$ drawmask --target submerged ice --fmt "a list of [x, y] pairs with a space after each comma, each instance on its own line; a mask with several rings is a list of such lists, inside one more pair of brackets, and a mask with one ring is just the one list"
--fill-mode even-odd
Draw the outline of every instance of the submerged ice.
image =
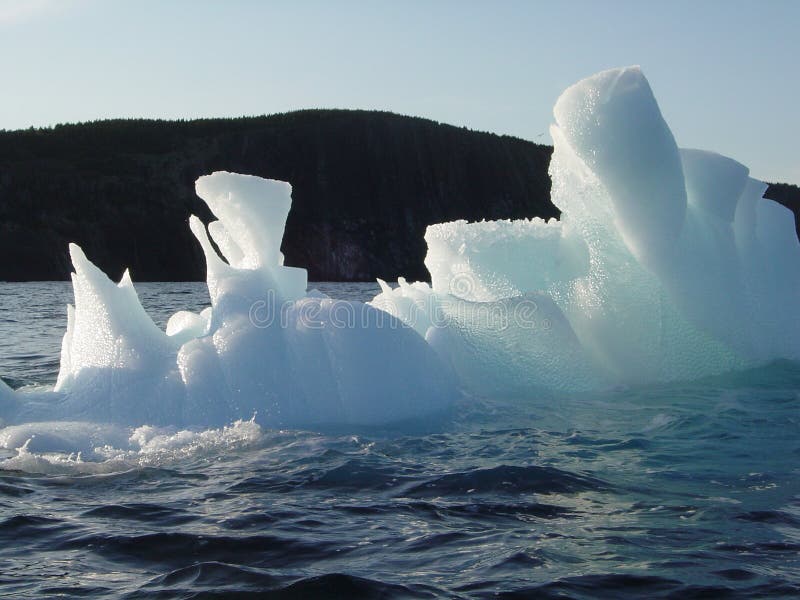
[[[306, 270], [285, 265], [280, 246], [291, 203], [290, 184], [222, 171], [199, 179], [195, 189], [218, 219], [207, 226], [193, 216], [189, 224], [205, 255], [211, 305], [201, 312], [178, 311], [161, 331], [144, 311], [127, 271], [116, 284], [92, 264], [77, 245], [70, 246], [75, 304], [69, 307], [58, 379], [53, 391], [14, 392], [0, 381], [1, 446], [19, 448], [35, 429], [26, 424], [41, 421], [45, 434], [24, 451], [39, 448], [99, 448], [101, 437], [114, 447], [147, 445], [142, 429], [83, 428], [74, 423], [89, 422], [124, 426], [219, 427], [238, 421], [269, 426], [366, 425], [417, 419], [445, 410], [462, 391], [495, 396], [531, 394], [532, 390], [588, 390], [623, 384], [690, 379], [763, 363], [776, 358], [800, 359], [798, 244], [790, 211], [761, 197], [765, 189], [739, 162], [710, 152], [679, 148], [640, 69], [633, 67], [602, 72], [567, 89], [556, 103], [551, 166], [552, 200], [562, 211], [561, 219], [431, 224], [426, 233], [431, 284], [399, 280], [395, 289], [381, 281], [382, 291], [370, 304], [332, 299], [307, 287]], [[157, 439], [195, 435], [172, 431]]]

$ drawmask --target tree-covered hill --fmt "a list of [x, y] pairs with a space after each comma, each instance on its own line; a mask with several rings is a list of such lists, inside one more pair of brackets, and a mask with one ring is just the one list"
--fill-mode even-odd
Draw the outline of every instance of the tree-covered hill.
[[[201, 251], [188, 230], [188, 216], [193, 212], [205, 220], [211, 216], [194, 193], [194, 179], [216, 170], [228, 170], [289, 181], [293, 186], [293, 201], [283, 245], [287, 265], [307, 266], [311, 280], [365, 280], [396, 277], [425, 278], [423, 233], [428, 224], [462, 218], [470, 220], [558, 215], [549, 198], [550, 182], [547, 171], [552, 148], [515, 138], [467, 130], [423, 119], [382, 112], [337, 110], [311, 110], [261, 117], [183, 121], [115, 120], [0, 133], [0, 280], [66, 279], [70, 270], [66, 244], [72, 240], [83, 247], [90, 259], [114, 278], [130, 266], [134, 280], [202, 280], [205, 271]], [[797, 209], [800, 196], [796, 186], [773, 186], [777, 199]]]

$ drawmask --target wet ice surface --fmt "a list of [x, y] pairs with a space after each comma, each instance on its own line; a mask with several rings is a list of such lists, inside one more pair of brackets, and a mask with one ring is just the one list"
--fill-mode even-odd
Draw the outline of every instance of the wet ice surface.
[[0, 439], [0, 447], [19, 451], [21, 464], [46, 453], [75, 453], [77, 459], [129, 460], [132, 452], [150, 454], [182, 444], [209, 446], [216, 434], [197, 436], [192, 427], [208, 428], [227, 439], [250, 419], [260, 427], [298, 429], [399, 425], [434, 419], [452, 410], [462, 396], [533, 399], [552, 392], [565, 396], [620, 387], [695, 380], [760, 367], [781, 360], [800, 361], [800, 322], [797, 311], [800, 250], [790, 210], [762, 197], [766, 184], [749, 177], [747, 166], [712, 152], [678, 147], [639, 66], [601, 71], [567, 88], [554, 107], [551, 201], [561, 210], [560, 220], [454, 222], [429, 225], [425, 236], [431, 284], [398, 278], [395, 290], [379, 279], [380, 293], [367, 303], [332, 298], [317, 290], [307, 291], [307, 270], [285, 264], [279, 247], [292, 200], [290, 183], [222, 171], [198, 177], [194, 189], [218, 219], [206, 225], [193, 215], [188, 223], [205, 256], [210, 307], [175, 312], [162, 331], [143, 308], [127, 269], [117, 284], [95, 266], [77, 245], [70, 244], [74, 304], [69, 304], [55, 388], [19, 392], [0, 384], [0, 419], [8, 426]]
[[[565, 396], [534, 396], [512, 401], [469, 398], [435, 422], [418, 423], [415, 430], [273, 431], [246, 421], [224, 429], [184, 432], [137, 429], [139, 450], [89, 459], [4, 450], [0, 481], [0, 595], [37, 598], [53, 596], [164, 598], [253, 596], [271, 590], [278, 597], [499, 597], [529, 594], [544, 597], [717, 597], [790, 596], [800, 593], [799, 366], [779, 362], [761, 369], [701, 382]], [[68, 283], [1, 284], [0, 371], [13, 386], [54, 383], [58, 367], [58, 347], [71, 290]], [[199, 309], [208, 303], [204, 284], [137, 284], [145, 308], [161, 327], [177, 309]], [[377, 292], [373, 284], [313, 284], [334, 297], [363, 300]]]

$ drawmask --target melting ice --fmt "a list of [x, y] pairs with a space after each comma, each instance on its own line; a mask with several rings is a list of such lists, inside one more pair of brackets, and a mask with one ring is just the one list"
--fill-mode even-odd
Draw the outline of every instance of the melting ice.
[[75, 307], [69, 306], [67, 331], [63, 339], [60, 370], [54, 390], [43, 394], [6, 394], [7, 421], [68, 419], [129, 425], [218, 426], [254, 416], [259, 423], [274, 426], [333, 424], [370, 424], [400, 421], [443, 410], [458, 393], [453, 375], [423, 338], [381, 310], [358, 302], [335, 301], [318, 292], [306, 292], [306, 270], [285, 266], [279, 248], [291, 201], [288, 183], [223, 172], [199, 178], [195, 188], [218, 218], [207, 229], [223, 256], [213, 247], [205, 226], [193, 216], [190, 224], [206, 255], [211, 307], [197, 314], [181, 310], [170, 319], [164, 332], [157, 327], [143, 309], [127, 272], [116, 285], [94, 266], [77, 246], [71, 245]]
[[307, 289], [306, 270], [285, 265], [279, 248], [292, 199], [288, 183], [223, 172], [199, 178], [195, 189], [218, 219], [206, 227], [194, 216], [189, 223], [205, 254], [211, 306], [199, 313], [177, 312], [162, 332], [144, 312], [128, 273], [114, 284], [72, 244], [74, 307], [70, 305], [57, 383], [52, 391], [14, 392], [0, 382], [1, 446], [22, 449], [17, 461], [30, 460], [30, 439], [40, 452], [79, 449], [102, 456], [102, 448], [146, 449], [201, 441], [188, 431], [162, 430], [157, 427], [217, 427], [210, 439], [223, 439], [260, 426], [368, 425], [415, 419], [445, 410], [463, 392], [501, 397], [545, 389], [575, 391], [625, 384], [690, 379], [760, 364], [776, 358], [800, 359], [798, 244], [790, 211], [761, 197], [766, 187], [736, 161], [707, 151], [679, 149], [638, 66], [603, 72], [573, 85], [557, 100], [551, 132], [555, 148], [550, 168], [553, 203], [562, 210], [562, 219], [432, 224], [426, 233], [431, 284], [400, 280], [394, 289], [382, 282], [383, 292], [370, 303], [344, 302]]
[[[621, 384], [686, 380], [746, 367], [779, 358], [800, 359], [800, 324], [796, 303], [800, 297], [799, 250], [792, 212], [761, 197], [767, 185], [749, 177], [748, 169], [732, 159], [705, 151], [679, 148], [661, 114], [648, 83], [638, 66], [605, 71], [575, 84], [560, 96], [554, 110], [556, 124], [550, 127], [555, 149], [551, 163], [552, 201], [563, 213], [560, 221], [527, 220], [471, 223], [462, 221], [429, 226], [427, 264], [433, 284], [418, 283], [385, 290], [372, 302], [409, 323], [428, 323], [434, 313], [440, 326], [422, 332], [435, 351], [455, 369], [463, 386], [474, 393], [495, 394], [530, 391], [532, 387], [578, 390]], [[481, 317], [492, 309], [508, 317], [499, 324]]]

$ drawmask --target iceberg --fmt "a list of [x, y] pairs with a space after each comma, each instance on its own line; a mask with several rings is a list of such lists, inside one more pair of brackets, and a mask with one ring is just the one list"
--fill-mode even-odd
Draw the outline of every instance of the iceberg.
[[462, 394], [529, 397], [544, 391], [580, 391], [643, 383], [688, 380], [753, 366], [779, 358], [800, 360], [800, 320], [795, 306], [800, 296], [799, 247], [790, 211], [762, 198], [765, 187], [739, 162], [704, 150], [679, 148], [639, 67], [602, 71], [568, 88], [554, 105], [552, 199], [562, 213], [560, 220], [529, 219], [470, 223], [463, 221], [431, 225], [425, 235], [431, 284], [400, 279], [394, 288], [380, 280], [381, 292], [369, 303], [339, 301], [308, 288], [306, 270], [285, 265], [279, 248], [292, 201], [289, 183], [222, 171], [199, 178], [195, 189], [218, 219], [207, 226], [193, 216], [189, 225], [205, 254], [210, 305], [199, 313], [179, 310], [162, 330], [146, 315], [127, 271], [116, 284], [92, 264], [77, 245], [70, 245], [75, 305], [68, 307], [58, 380], [52, 391], [13, 391], [0, 381], [0, 410], [7, 444], [18, 443], [32, 430], [21, 424], [44, 423], [49, 446], [92, 448], [103, 434], [119, 446], [119, 429], [82, 428], [74, 423], [92, 422], [127, 427], [222, 427], [234, 423], [272, 427], [387, 424], [423, 418], [445, 411]]
[[[749, 177], [749, 169], [734, 160], [705, 150], [679, 149], [639, 66], [601, 72], [568, 88], [554, 105], [554, 152], [550, 167], [553, 203], [563, 212], [559, 221], [527, 220], [469, 223], [460, 221], [429, 226], [425, 237], [428, 247], [426, 265], [431, 275], [431, 285], [401, 281], [396, 289], [387, 287], [371, 302], [413, 326], [454, 369], [468, 391], [484, 394], [513, 394], [543, 388], [571, 391], [619, 385], [692, 379], [748, 367], [779, 358], [800, 360], [800, 321], [796, 305], [800, 297], [799, 248], [791, 211], [762, 197], [767, 185]], [[502, 314], [504, 319], [475, 318], [479, 315]]]
[[393, 317], [365, 303], [338, 301], [316, 292], [307, 292], [306, 270], [283, 265], [280, 244], [291, 203], [291, 188], [288, 183], [220, 171], [197, 180], [196, 190], [218, 219], [207, 227], [194, 216], [189, 223], [205, 254], [211, 306], [198, 314], [182, 310], [171, 317], [164, 332], [158, 328], [143, 309], [128, 272], [115, 284], [90, 262], [78, 246], [71, 245], [75, 305], [68, 307], [67, 330], [63, 338], [59, 376], [52, 392], [16, 393], [0, 386], [0, 402], [7, 423], [62, 420], [141, 426], [220, 426], [254, 416], [260, 426], [283, 427], [326, 425], [367, 425], [411, 420], [445, 410], [459, 394], [453, 374], [424, 340]]

